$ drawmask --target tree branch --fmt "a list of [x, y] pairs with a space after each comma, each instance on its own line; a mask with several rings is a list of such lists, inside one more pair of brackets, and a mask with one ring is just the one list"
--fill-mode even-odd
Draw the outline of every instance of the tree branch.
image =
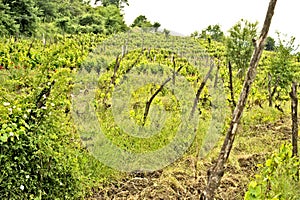
[[199, 100], [201, 94], [204, 87], [205, 86], [208, 79], [213, 69], [214, 65], [214, 64], [215, 63], [211, 62], [209, 71], [207, 73], [200, 85], [197, 91], [194, 101], [193, 107], [191, 112], [190, 117], [191, 118], [193, 117], [197, 107]]
[[233, 79], [232, 68], [230, 60], [228, 63], [229, 75], [229, 86], [231, 97], [231, 101], [230, 99], [232, 110], [232, 112], [235, 106], [236, 108], [236, 104], [234, 96], [233, 81]]
[[[176, 73], [173, 74], [172, 77], [170, 77], [163, 82], [163, 83], [158, 90], [155, 91], [155, 92], [146, 103], [145, 112], [144, 111], [143, 126], [144, 126], [146, 122], [147, 116], [148, 116], [151, 104], [154, 99], [158, 94], [160, 92], [161, 92], [164, 87], [167, 83], [173, 79], [174, 79], [174, 76], [178, 75], [178, 74], [183, 67], [184, 66], [180, 66], [176, 72]], [[175, 65], [175, 61], [173, 61], [174, 67]]]

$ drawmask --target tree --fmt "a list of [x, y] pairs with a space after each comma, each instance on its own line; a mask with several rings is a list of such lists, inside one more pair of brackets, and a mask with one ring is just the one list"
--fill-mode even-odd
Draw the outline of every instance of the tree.
[[103, 7], [99, 7], [95, 8], [97, 13], [101, 15], [103, 20], [104, 33], [106, 34], [110, 34], [119, 32], [126, 31], [128, 28], [125, 23], [122, 15], [120, 9], [113, 5], [109, 5], [111, 6]]
[[95, 3], [96, 4], [97, 2], [101, 2], [102, 6], [107, 7], [105, 6], [113, 5], [117, 6], [119, 8], [123, 8], [124, 6], [124, 4], [128, 6], [129, 6], [128, 0], [96, 0]]
[[170, 31], [166, 29], [164, 29], [163, 32], [164, 33], [166, 38], [168, 38], [170, 34]]
[[[74, 17], [68, 14], [64, 17], [60, 17], [56, 19], [56, 26], [60, 28], [63, 32], [70, 33], [91, 33], [89, 32], [106, 34], [108, 35], [114, 33], [125, 31], [128, 29], [124, 21], [124, 19], [120, 11], [120, 9], [113, 5], [110, 5], [106, 7], [100, 6], [96, 7], [86, 7], [87, 5], [82, 4], [82, 9], [81, 13]], [[87, 8], [87, 12], [83, 9]]]
[[201, 35], [200, 33], [200, 38], [206, 39], [210, 39], [221, 42], [224, 38], [224, 34], [222, 30], [221, 29], [220, 25], [216, 24], [218, 25], [209, 25], [206, 29], [202, 30]]
[[10, 12], [10, 7], [2, 2], [0, 2], [0, 34], [1, 36], [6, 35], [10, 35], [16, 33], [19, 28], [15, 21]]
[[273, 88], [269, 90], [269, 106], [272, 106], [272, 99], [276, 92], [279, 94], [278, 87], [279, 87], [287, 92], [289, 88], [289, 85], [292, 83], [295, 72], [293, 66], [293, 62], [292, 64], [293, 58], [292, 53], [296, 48], [294, 42], [295, 44], [295, 37], [285, 38], [288, 36], [285, 36], [282, 40], [280, 33], [276, 33], [278, 34], [278, 38], [279, 44], [275, 48], [275, 56], [272, 58], [269, 70], [269, 77], [270, 85], [274, 87]]
[[70, 24], [70, 18], [68, 17], [63, 17], [65, 18], [60, 18], [56, 21], [56, 25], [64, 32], [62, 33], [68, 32], [69, 22]]
[[36, 3], [37, 6], [39, 10], [40, 11], [38, 15], [42, 20], [44, 22], [50, 22], [54, 21], [57, 16], [58, 18], [58, 9], [57, 2], [49, 0], [47, 1], [41, 0], [37, 0]]
[[270, 51], [274, 51], [275, 49], [275, 41], [272, 37], [268, 36], [266, 40], [265, 50]]
[[250, 92], [253, 81], [255, 80], [257, 67], [264, 48], [264, 45], [274, 13], [275, 5], [276, 7], [277, 0], [270, 0], [268, 9], [265, 20], [259, 39], [255, 42], [255, 46], [254, 51], [251, 58], [250, 65], [247, 72], [240, 97], [238, 102], [233, 113], [229, 128], [218, 158], [212, 169], [208, 171], [208, 182], [206, 187], [204, 191], [201, 195], [201, 200], [213, 200], [215, 195], [215, 191], [219, 186], [225, 170], [225, 164], [227, 161], [231, 151], [237, 131], [239, 122], [240, 122], [243, 112], [246, 103]]
[[162, 25], [158, 22], [154, 22], [153, 27], [155, 32], [157, 32], [159, 27]]
[[253, 44], [253, 40], [257, 37], [257, 28], [258, 22], [252, 23], [246, 20], [242, 19], [234, 25], [229, 31], [229, 37], [228, 37], [226, 42], [227, 54], [228, 61], [230, 61], [235, 69], [239, 70], [238, 76], [241, 78], [243, 77], [249, 64], [250, 59], [254, 48]]
[[141, 15], [137, 17], [132, 24], [131, 27], [135, 27], [146, 28], [151, 28], [153, 26], [144, 15]]
[[2, 0], [3, 4], [9, 7], [9, 14], [10, 14], [12, 18], [18, 26], [18, 31], [22, 34], [28, 35], [32, 35], [34, 33], [37, 26], [38, 18], [37, 13], [38, 15], [38, 10], [33, 0], [22, 0], [16, 1], [6, 0]]
[[191, 33], [190, 37], [191, 37], [195, 39], [199, 37], [199, 32], [197, 31], [193, 31], [195, 32]]
[[71, 19], [75, 19], [75, 18], [88, 12], [91, 7], [90, 5], [86, 5], [83, 0], [51, 0], [54, 2], [60, 2], [58, 3], [57, 4], [58, 8], [57, 12], [59, 13], [57, 18], [69, 17]]

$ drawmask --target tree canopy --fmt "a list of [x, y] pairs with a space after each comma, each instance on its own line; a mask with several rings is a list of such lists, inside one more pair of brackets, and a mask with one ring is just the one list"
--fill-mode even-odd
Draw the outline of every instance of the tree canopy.
[[242, 77], [245, 73], [246, 70], [249, 65], [249, 63], [254, 47], [253, 43], [255, 40], [257, 36], [257, 30], [258, 22], [253, 23], [243, 19], [242, 19], [236, 23], [229, 31], [229, 37], [228, 37], [226, 42], [227, 52], [227, 56], [228, 58], [232, 63], [235, 68], [239, 69], [239, 76]]
[[124, 6], [124, 4], [128, 6], [129, 5], [128, 0], [96, 0], [95, 3], [96, 4], [97, 2], [101, 2], [102, 5], [106, 7], [106, 6], [113, 5], [117, 6], [119, 8], [123, 8]]
[[221, 31], [221, 26], [217, 24], [218, 25], [209, 25], [207, 28], [203, 29], [200, 35], [200, 38], [206, 39], [210, 39], [221, 42], [224, 38], [224, 34], [222, 30]]
[[109, 34], [122, 31], [127, 30], [127, 27], [120, 9], [120, 5], [128, 1], [108, 1], [104, 3], [104, 6], [93, 7], [90, 5], [90, 1], [74, 0], [50, 0], [46, 1], [38, 0], [26, 0], [14, 1], [4, 0], [0, 2], [0, 35], [24, 35], [29, 36], [41, 33], [49, 33], [53, 32], [60, 33], [77, 33], [79, 32], [88, 33], [92, 32], [97, 33]]

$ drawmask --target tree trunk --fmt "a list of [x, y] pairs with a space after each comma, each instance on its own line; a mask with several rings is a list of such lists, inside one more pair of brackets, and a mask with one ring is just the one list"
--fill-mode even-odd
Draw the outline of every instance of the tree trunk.
[[197, 107], [200, 97], [201, 94], [203, 89], [206, 84], [206, 83], [212, 72], [214, 65], [214, 63], [211, 59], [210, 64], [210, 68], [200, 85], [197, 91], [194, 101], [193, 107], [191, 112], [190, 117], [191, 118], [193, 117]]
[[[105, 95], [102, 102], [106, 107], [110, 107], [109, 106], [108, 104], [107, 106], [108, 94], [110, 91], [110, 86], [113, 86], [113, 88], [116, 84], [117, 73], [119, 69], [122, 59], [124, 58], [126, 54], [122, 54], [124, 55], [118, 55], [117, 54], [115, 63], [114, 67], [114, 71], [113, 74], [111, 78], [110, 84], [107, 89], [105, 93]], [[139, 55], [139, 56], [131, 66], [126, 70], [124, 74], [125, 74], [129, 73], [132, 68], [139, 62], [145, 50], [144, 48]], [[124, 50], [128, 53], [126, 49]], [[122, 50], [123, 52], [123, 47]]]
[[[154, 94], [150, 97], [149, 101], [146, 102], [146, 104], [143, 120], [143, 127], [145, 124], [147, 119], [147, 115], [148, 116], [151, 104], [154, 99], [159, 93], [160, 92], [162, 91], [165, 85], [173, 79], [174, 81], [175, 76], [179, 74], [180, 70], [184, 67], [182, 66], [181, 65], [179, 69], [178, 67], [178, 69], [172, 76], [165, 80], [158, 90], [156, 90]], [[174, 69], [176, 64], [174, 60], [173, 61]]]
[[268, 91], [269, 95], [268, 99], [269, 103], [269, 107], [272, 107], [273, 104], [272, 99], [272, 77], [270, 73], [268, 73]]
[[247, 72], [240, 97], [238, 102], [233, 113], [231, 122], [228, 130], [222, 147], [217, 161], [212, 169], [208, 171], [208, 182], [206, 187], [202, 194], [200, 199], [205, 200], [214, 200], [215, 192], [219, 186], [225, 170], [225, 164], [230, 154], [236, 134], [237, 130], [246, 102], [247, 101], [252, 84], [255, 79], [256, 75], [256, 69], [262, 53], [264, 48], [264, 43], [268, 34], [269, 29], [274, 12], [275, 6], [278, 0], [270, 0], [269, 6], [261, 33], [258, 41], [255, 41], [255, 48], [251, 58], [250, 65]]
[[231, 97], [230, 104], [231, 102], [232, 111], [234, 111], [234, 107], [236, 107], [236, 104], [234, 96], [233, 81], [232, 68], [230, 60], [228, 63], [229, 75], [229, 86]]
[[220, 65], [220, 61], [218, 58], [218, 63], [215, 77], [214, 88], [217, 88], [219, 79], [219, 71]]
[[273, 105], [273, 98], [275, 94], [277, 91], [277, 87], [279, 82], [279, 78], [277, 78], [272, 91], [272, 77], [270, 73], [269, 72], [268, 77], [269, 81], [268, 86], [269, 98], [268, 96], [269, 103], [269, 107], [272, 107]]
[[297, 114], [298, 106], [297, 89], [297, 85], [294, 81], [292, 84], [292, 90], [290, 94], [291, 98], [291, 102], [292, 118], [292, 140], [293, 152], [293, 156], [295, 156], [295, 158], [298, 154], [298, 147], [297, 143], [298, 137], [298, 118]]

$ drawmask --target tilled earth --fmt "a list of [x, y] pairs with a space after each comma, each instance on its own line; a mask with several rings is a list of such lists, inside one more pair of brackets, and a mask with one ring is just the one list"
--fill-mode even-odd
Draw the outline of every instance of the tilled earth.
[[[128, 174], [122, 180], [112, 181], [109, 184], [101, 186], [102, 187], [93, 191], [93, 195], [86, 198], [90, 200], [95, 199], [113, 199], [122, 200], [133, 199], [137, 200], [142, 199], [199, 199], [199, 197], [206, 184], [207, 175], [207, 171], [212, 165], [214, 161], [201, 160], [196, 163], [196, 159], [191, 156], [187, 156], [170, 166], [162, 170], [149, 173], [137, 172]], [[236, 162], [230, 162], [227, 166], [226, 171], [221, 184], [216, 194], [216, 199], [229, 200], [242, 199], [247, 189], [249, 181], [253, 178], [255, 173], [257, 173], [257, 163], [263, 163], [270, 152], [254, 152], [251, 154], [245, 155], [243, 144], [236, 141], [237, 143], [233, 149], [234, 158]], [[276, 150], [280, 144], [288, 139], [291, 131], [288, 126], [284, 126], [282, 121], [278, 121], [274, 123], [256, 126], [250, 128], [257, 133], [254, 137], [260, 137], [263, 142], [272, 149]], [[265, 138], [264, 139], [266, 129], [272, 134], [272, 142]]]

